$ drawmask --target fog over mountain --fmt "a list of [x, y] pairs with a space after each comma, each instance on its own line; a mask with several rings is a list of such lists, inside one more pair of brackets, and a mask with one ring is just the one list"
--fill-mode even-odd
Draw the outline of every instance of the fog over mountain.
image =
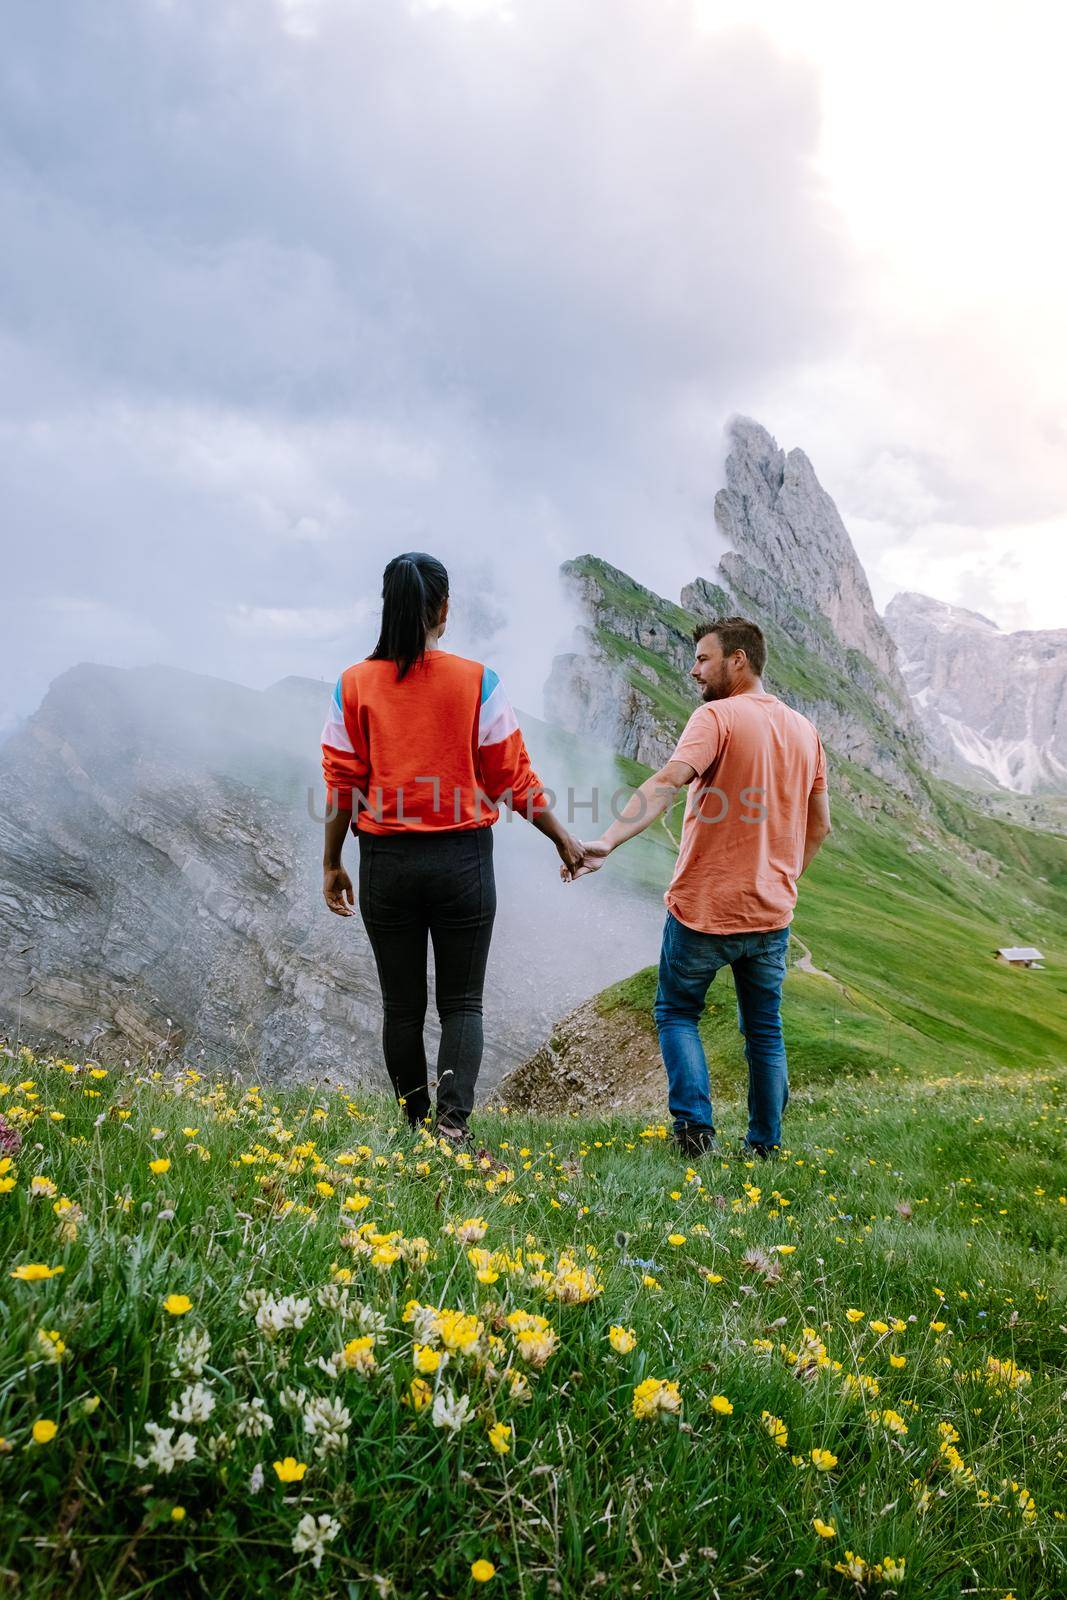
[[[350, 1083], [385, 1081], [380, 1063], [381, 1003], [373, 957], [359, 916], [342, 920], [327, 912], [321, 894], [323, 784], [317, 757], [329, 691], [313, 681], [290, 677], [262, 692], [178, 669], [125, 670], [83, 663], [58, 677], [35, 715], [0, 750], [0, 1030], [10, 1037], [73, 1046], [107, 1057], [208, 1059], [276, 1082], [329, 1076]], [[523, 821], [504, 816], [494, 830], [499, 907], [486, 991], [487, 1043], [483, 1088], [540, 1044], [557, 1014], [641, 964], [658, 933], [664, 911], [657, 891], [617, 876], [600, 897], [578, 896], [560, 884], [556, 851]], [[527, 737], [541, 773], [565, 804], [568, 784], [585, 800], [596, 782], [610, 795], [617, 782], [610, 755], [591, 756], [538, 724], [528, 724]], [[344, 862], [356, 881], [358, 846], [349, 839]]]

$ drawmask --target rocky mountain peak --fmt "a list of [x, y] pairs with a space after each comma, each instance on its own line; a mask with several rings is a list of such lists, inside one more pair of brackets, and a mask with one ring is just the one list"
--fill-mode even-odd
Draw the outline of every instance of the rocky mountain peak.
[[719, 567], [729, 586], [763, 598], [758, 573], [766, 573], [787, 595], [786, 603], [824, 618], [843, 645], [862, 651], [895, 688], [902, 690], [893, 643], [875, 608], [868, 582], [843, 522], [830, 495], [823, 489], [807, 456], [800, 448], [784, 452], [766, 428], [750, 418], [735, 417], [729, 425], [730, 450], [726, 462], [726, 485], [715, 497], [715, 519], [730, 548]]

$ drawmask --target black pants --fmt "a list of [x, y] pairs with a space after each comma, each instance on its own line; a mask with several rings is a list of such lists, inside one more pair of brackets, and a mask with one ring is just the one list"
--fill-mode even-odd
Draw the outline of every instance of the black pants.
[[483, 986], [496, 906], [491, 826], [471, 830], [377, 835], [359, 832], [359, 906], [375, 957], [384, 1001], [383, 1051], [392, 1086], [412, 1125], [421, 1121], [431, 1109], [423, 1031], [427, 1002], [427, 935], [433, 940], [436, 977], [435, 1001], [442, 1028], [437, 1069], [437, 1121], [464, 1128], [472, 1108], [483, 1047]]

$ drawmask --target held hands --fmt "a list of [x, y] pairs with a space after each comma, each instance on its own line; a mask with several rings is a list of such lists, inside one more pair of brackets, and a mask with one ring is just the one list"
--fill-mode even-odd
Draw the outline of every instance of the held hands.
[[583, 876], [599, 870], [613, 848], [602, 840], [588, 842], [573, 841], [578, 852], [578, 860], [569, 863], [565, 858], [560, 870], [561, 879], [565, 883], [574, 881]]
[[582, 843], [565, 831], [561, 830], [559, 836], [553, 839], [561, 862], [560, 874], [564, 881], [569, 881], [572, 872], [580, 867], [583, 859], [583, 848]]
[[355, 914], [353, 907], [354, 901], [353, 886], [348, 874], [342, 865], [332, 868], [324, 868], [323, 877], [323, 893], [328, 909], [340, 916], [351, 916]]

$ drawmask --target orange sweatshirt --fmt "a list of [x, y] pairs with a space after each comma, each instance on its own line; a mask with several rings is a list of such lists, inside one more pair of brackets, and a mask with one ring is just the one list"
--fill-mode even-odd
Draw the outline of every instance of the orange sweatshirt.
[[347, 668], [338, 679], [322, 734], [322, 767], [327, 789], [327, 808], [352, 809], [357, 830], [377, 834], [444, 829], [457, 831], [490, 825], [498, 819], [501, 800], [527, 815], [549, 808], [532, 765], [513, 711], [495, 673], [484, 665], [437, 649], [428, 651], [400, 682], [393, 662], [367, 659]]

